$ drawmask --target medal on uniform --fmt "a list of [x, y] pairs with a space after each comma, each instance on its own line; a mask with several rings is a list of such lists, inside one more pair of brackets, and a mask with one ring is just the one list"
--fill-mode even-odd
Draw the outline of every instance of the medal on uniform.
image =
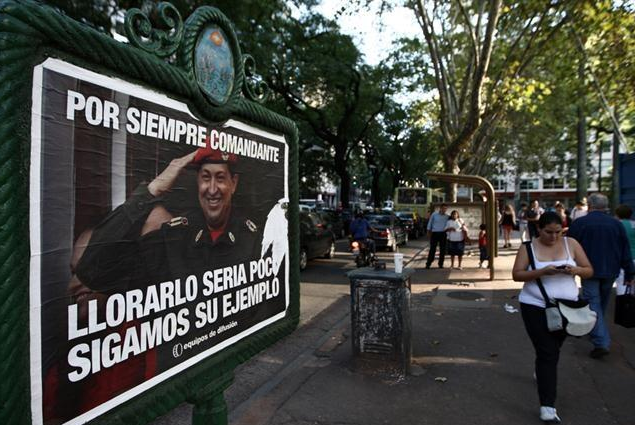
[[255, 232], [257, 231], [257, 227], [254, 222], [248, 219], [245, 222], [245, 224], [247, 227], [251, 232]]

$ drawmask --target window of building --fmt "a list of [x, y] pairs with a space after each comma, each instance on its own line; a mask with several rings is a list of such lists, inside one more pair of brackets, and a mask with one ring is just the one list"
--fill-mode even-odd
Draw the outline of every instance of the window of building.
[[563, 189], [564, 187], [564, 180], [563, 178], [551, 177], [552, 178], [547, 178], [543, 179], [543, 189]]
[[521, 179], [520, 184], [520, 190], [535, 190], [539, 188], [539, 179], [535, 178], [536, 179]]
[[506, 189], [506, 184], [505, 180], [501, 179], [497, 179], [493, 181], [493, 184], [494, 190], [499, 191], [505, 191]]

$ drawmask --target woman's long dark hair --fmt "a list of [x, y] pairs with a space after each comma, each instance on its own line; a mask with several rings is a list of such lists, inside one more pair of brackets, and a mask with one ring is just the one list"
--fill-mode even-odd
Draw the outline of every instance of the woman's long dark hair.
[[562, 219], [560, 215], [555, 212], [550, 211], [542, 214], [541, 215], [538, 221], [538, 226], [541, 230], [550, 224], [557, 224], [561, 226], [563, 225]]

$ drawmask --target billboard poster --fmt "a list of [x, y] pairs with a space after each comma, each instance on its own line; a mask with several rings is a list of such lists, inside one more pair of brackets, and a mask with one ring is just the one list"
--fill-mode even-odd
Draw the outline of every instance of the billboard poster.
[[233, 119], [217, 124], [197, 119], [184, 103], [135, 84], [93, 72], [54, 58], [34, 67], [30, 179], [30, 303], [32, 411], [34, 424], [82, 424], [284, 317], [289, 303], [289, 258], [287, 217], [289, 148], [283, 135]]

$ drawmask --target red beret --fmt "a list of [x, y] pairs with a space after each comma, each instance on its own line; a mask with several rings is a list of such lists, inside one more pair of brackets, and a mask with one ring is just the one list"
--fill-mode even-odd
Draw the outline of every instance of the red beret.
[[210, 141], [209, 136], [206, 140], [206, 147], [197, 149], [193, 162], [194, 164], [211, 163], [219, 163], [236, 164], [238, 161], [238, 157], [236, 154], [222, 151], [218, 149], [213, 149], [210, 145]]

